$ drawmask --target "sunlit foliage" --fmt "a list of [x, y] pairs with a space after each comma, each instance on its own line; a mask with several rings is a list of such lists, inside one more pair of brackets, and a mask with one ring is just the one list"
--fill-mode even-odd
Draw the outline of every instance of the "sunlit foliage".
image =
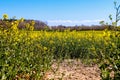
[[[49, 70], [53, 60], [56, 59], [56, 60], [67, 59], [80, 59], [85, 63], [94, 63], [98, 64], [100, 69], [101, 69], [101, 75], [102, 79], [110, 79], [114, 78], [115, 79], [119, 79], [120, 77], [120, 33], [115, 31], [107, 31], [109, 30], [101, 31], [70, 31], [69, 29], [62, 32], [57, 31], [53, 31], [49, 32], [44, 30], [45, 31], [33, 31], [34, 20], [30, 22], [32, 23], [26, 23], [25, 25], [25, 29], [19, 30], [17, 27], [20, 22], [24, 21], [24, 19], [16, 20], [11, 22], [10, 23], [8, 19], [6, 22], [7, 17], [3, 15], [2, 25], [0, 25], [0, 79], [4, 80], [7, 79], [13, 80], [16, 79], [24, 79], [29, 80], [31, 79], [36, 80], [42, 79], [46, 71]], [[114, 72], [114, 77], [110, 77], [111, 72]]]

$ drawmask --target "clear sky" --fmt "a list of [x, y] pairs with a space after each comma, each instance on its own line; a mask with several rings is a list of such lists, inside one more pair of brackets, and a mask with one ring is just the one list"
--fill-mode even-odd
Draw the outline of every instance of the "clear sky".
[[[14, 16], [18, 17], [16, 18], [20, 18], [22, 17], [27, 19], [31, 19], [40, 20], [44, 21], [48, 23], [48, 25], [60, 25], [58, 24], [67, 25], [79, 25], [83, 24], [86, 25], [99, 24], [100, 19], [101, 20], [104, 20], [108, 22], [109, 19], [108, 18], [109, 14], [113, 14], [113, 17], [115, 12], [114, 7], [114, 3], [113, 5], [114, 0], [0, 0], [0, 16], [2, 19], [2, 15], [5, 13], [7, 13], [11, 19]], [[119, 0], [118, 0], [117, 0], [119, 4], [120, 2]]]

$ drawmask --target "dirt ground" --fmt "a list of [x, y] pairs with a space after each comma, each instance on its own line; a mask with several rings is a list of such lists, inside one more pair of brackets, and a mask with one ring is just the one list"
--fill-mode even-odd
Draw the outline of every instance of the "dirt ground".
[[97, 65], [87, 66], [81, 63], [80, 60], [64, 60], [64, 61], [58, 64], [54, 63], [52, 66], [52, 70], [49, 71], [45, 74], [44, 79], [47, 80], [101, 80], [100, 75], [100, 71]]

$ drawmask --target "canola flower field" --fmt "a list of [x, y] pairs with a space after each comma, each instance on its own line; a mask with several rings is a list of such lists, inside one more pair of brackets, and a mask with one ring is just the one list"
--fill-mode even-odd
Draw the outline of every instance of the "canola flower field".
[[[42, 79], [46, 71], [50, 69], [52, 64], [53, 60], [70, 59], [80, 59], [84, 62], [93, 63], [98, 64], [100, 69], [101, 69], [101, 76], [103, 80], [106, 79], [113, 79], [109, 76], [112, 70], [115, 72], [114, 77], [116, 80], [120, 78], [120, 37], [119, 32], [113, 31], [108, 31], [107, 29], [103, 31], [74, 31], [66, 30], [63, 32], [55, 31], [51, 32], [47, 31], [34, 31], [33, 28], [34, 23], [32, 20], [30, 24], [26, 24], [26, 29], [20, 31], [17, 27], [19, 23], [23, 21], [22, 19], [16, 21], [10, 22], [12, 23], [3, 20], [4, 25], [0, 25], [0, 79], [5, 80], [9, 79], [10, 80], [14, 80], [25, 79], [29, 80], [30, 79], [36, 80]], [[108, 68], [111, 67], [110, 69]]]

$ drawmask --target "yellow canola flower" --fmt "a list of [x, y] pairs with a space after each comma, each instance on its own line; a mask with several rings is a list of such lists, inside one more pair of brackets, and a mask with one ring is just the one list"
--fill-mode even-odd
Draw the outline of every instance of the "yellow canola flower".
[[7, 14], [3, 14], [3, 19], [8, 19], [8, 15]]
[[23, 22], [24, 20], [24, 18], [22, 18], [21, 17], [20, 22]]
[[43, 47], [43, 48], [46, 52], [47, 48], [47, 47]]
[[112, 47], [115, 48], [116, 48], [116, 47], [115, 43], [111, 43]]
[[52, 44], [55, 42], [51, 40], [50, 41], [49, 43]]

